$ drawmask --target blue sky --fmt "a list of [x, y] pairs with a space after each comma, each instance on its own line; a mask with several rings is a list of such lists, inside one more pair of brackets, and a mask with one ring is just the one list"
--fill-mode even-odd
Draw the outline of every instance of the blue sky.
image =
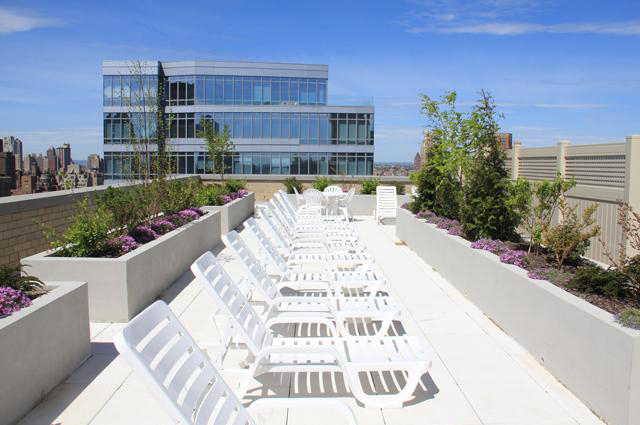
[[25, 152], [44, 152], [48, 145], [70, 142], [74, 159], [84, 159], [90, 152], [102, 152], [100, 61], [107, 59], [229, 59], [329, 64], [329, 99], [373, 97], [376, 108], [376, 161], [411, 161], [417, 150], [426, 121], [419, 113], [419, 93], [436, 97], [451, 89], [458, 91], [461, 108], [470, 108], [482, 88], [491, 92], [505, 116], [500, 126], [528, 146], [548, 146], [568, 138], [573, 144], [619, 142], [627, 135], [640, 133], [640, 1], [485, 0], [467, 1], [446, 0], [305, 2], [229, 1], [175, 2], [148, 1], [122, 2], [112, 0], [107, 2], [27, 1], [0, 3], [0, 135], [16, 135], [25, 142]]

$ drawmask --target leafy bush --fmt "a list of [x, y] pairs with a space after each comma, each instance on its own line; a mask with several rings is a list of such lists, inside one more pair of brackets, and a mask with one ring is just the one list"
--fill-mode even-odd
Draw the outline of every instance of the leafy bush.
[[45, 229], [45, 233], [50, 242], [50, 246], [56, 250], [53, 256], [70, 257], [97, 257], [102, 256], [107, 249], [106, 242], [114, 236], [111, 232], [113, 225], [112, 215], [101, 206], [97, 206], [94, 211], [90, 210], [87, 204], [87, 198], [77, 203], [77, 212], [73, 217], [70, 225], [66, 231], [60, 236], [56, 235], [54, 230], [50, 228]]
[[380, 183], [379, 179], [375, 178], [372, 178], [368, 179], [362, 179], [361, 182], [361, 188], [360, 193], [366, 195], [375, 194], [376, 189], [377, 187]]
[[533, 191], [533, 187], [527, 179], [519, 177], [511, 183], [509, 188], [508, 205], [515, 215], [516, 227], [520, 226], [525, 219], [530, 216], [532, 207]]
[[243, 180], [230, 179], [230, 180], [225, 181], [224, 186], [226, 190], [230, 193], [234, 193], [244, 189], [246, 189], [247, 182]]
[[159, 192], [158, 195], [160, 198], [160, 210], [166, 213], [173, 213], [198, 204], [201, 199], [200, 195], [202, 191], [202, 185], [199, 179], [195, 178], [189, 178], [182, 180], [171, 180], [158, 182], [157, 187]]
[[284, 185], [288, 194], [293, 194], [295, 193], [294, 188], [296, 189], [298, 193], [302, 193], [303, 191], [303, 187], [302, 183], [292, 176], [284, 180]]
[[320, 191], [324, 191], [325, 188], [333, 184], [333, 180], [331, 178], [327, 177], [319, 177], [313, 182], [312, 187]]
[[640, 309], [636, 308], [627, 308], [616, 315], [616, 321], [624, 326], [640, 330]]
[[108, 187], [97, 199], [97, 205], [109, 214], [112, 218], [112, 223], [114, 228], [127, 230], [131, 229], [145, 221], [151, 215], [155, 213], [149, 210], [149, 205], [153, 196], [148, 186], [140, 185], [127, 188], [120, 188]]
[[405, 184], [403, 183], [398, 182], [393, 184], [396, 188], [396, 194], [399, 195], [404, 195], [405, 193]]
[[576, 273], [571, 279], [568, 286], [581, 292], [597, 294], [612, 298], [618, 298], [622, 299], [627, 298], [630, 294], [626, 283], [627, 279], [624, 273], [614, 270], [606, 270], [597, 266], [586, 266], [578, 269]]
[[21, 263], [14, 267], [8, 266], [0, 266], [0, 287], [9, 287], [26, 293], [30, 293], [38, 290], [44, 287], [44, 283], [38, 278], [34, 276], [31, 276], [24, 272], [24, 267]]
[[31, 299], [22, 291], [9, 287], [0, 287], [0, 316], [7, 315], [16, 312], [22, 308], [27, 307], [31, 305]]
[[559, 205], [559, 210], [562, 220], [558, 225], [546, 227], [543, 232], [543, 242], [546, 248], [553, 254], [558, 270], [565, 264], [567, 260], [575, 260], [585, 253], [590, 243], [589, 239], [599, 234], [601, 228], [595, 223], [595, 219], [593, 216], [597, 209], [597, 204], [593, 204], [585, 209], [581, 218], [576, 214], [577, 205], [571, 208], [562, 196]]
[[218, 206], [224, 204], [223, 200], [223, 196], [228, 195], [228, 191], [225, 187], [215, 184], [203, 186], [199, 193], [198, 202], [195, 204], [200, 205]]

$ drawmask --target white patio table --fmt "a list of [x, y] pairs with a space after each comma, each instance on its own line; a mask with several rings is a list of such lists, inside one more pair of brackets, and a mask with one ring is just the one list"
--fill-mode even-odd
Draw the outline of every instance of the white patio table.
[[337, 209], [338, 201], [344, 198], [348, 194], [343, 192], [323, 192], [323, 198], [326, 202], [327, 213], [330, 215], [337, 215]]

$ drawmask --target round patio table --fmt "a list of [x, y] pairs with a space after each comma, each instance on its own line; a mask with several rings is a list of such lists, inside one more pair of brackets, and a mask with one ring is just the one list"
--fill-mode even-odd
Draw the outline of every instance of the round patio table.
[[348, 194], [343, 192], [334, 192], [324, 193], [323, 191], [323, 197], [326, 202], [326, 207], [329, 215], [337, 215], [337, 207], [338, 201], [344, 198]]

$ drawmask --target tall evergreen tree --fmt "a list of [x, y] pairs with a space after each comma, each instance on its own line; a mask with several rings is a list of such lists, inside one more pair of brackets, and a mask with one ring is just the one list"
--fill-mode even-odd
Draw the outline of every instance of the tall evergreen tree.
[[471, 240], [486, 238], [509, 240], [517, 237], [516, 228], [518, 220], [517, 215], [509, 205], [510, 181], [505, 166], [505, 153], [498, 136], [499, 127], [496, 121], [495, 105], [490, 95], [482, 90], [480, 102], [474, 109], [471, 118], [471, 128], [474, 147], [474, 153], [472, 161], [465, 176], [464, 189], [464, 199], [461, 210], [461, 217], [465, 236]]

